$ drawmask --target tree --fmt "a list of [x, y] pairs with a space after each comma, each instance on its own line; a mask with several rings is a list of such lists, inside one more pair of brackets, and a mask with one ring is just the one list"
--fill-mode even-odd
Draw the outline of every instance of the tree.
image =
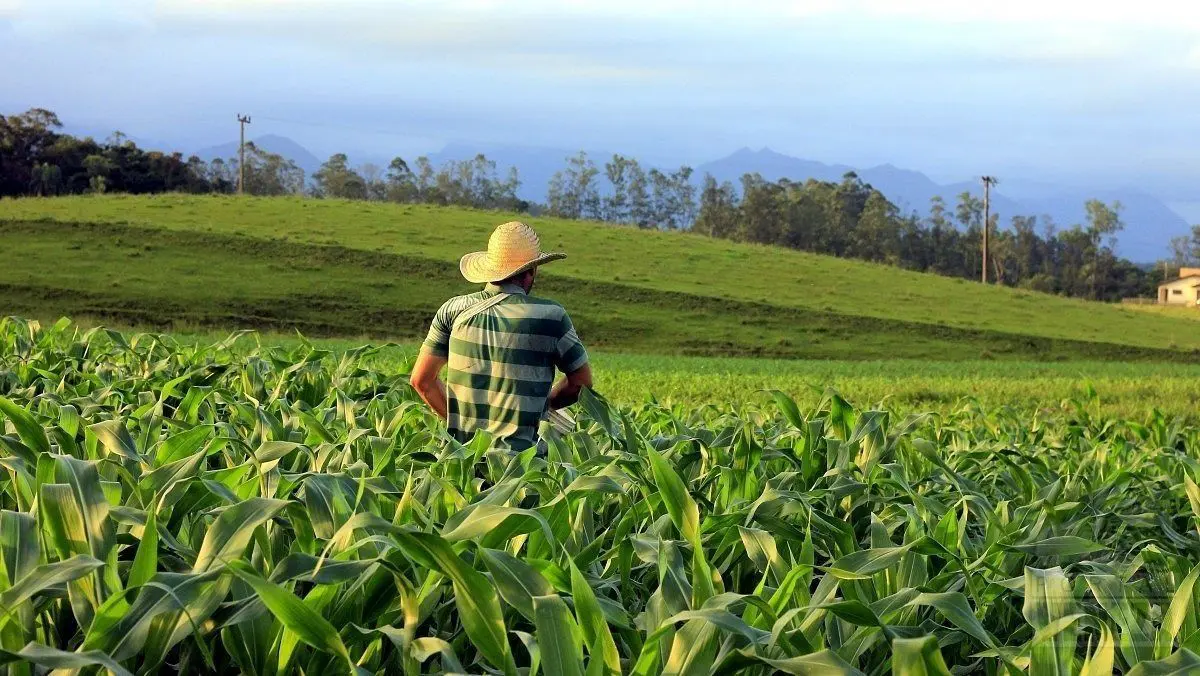
[[365, 199], [367, 195], [367, 184], [363, 177], [349, 167], [347, 154], [341, 153], [335, 153], [313, 174], [314, 190], [314, 195], [318, 197], [324, 197], [350, 199]]
[[739, 204], [737, 195], [733, 185], [727, 181], [719, 185], [713, 175], [705, 173], [700, 199], [699, 214], [692, 228], [694, 232], [720, 238], [729, 238], [736, 232], [739, 218]]
[[[246, 142], [246, 192], [253, 195], [268, 196], [295, 195], [302, 194], [304, 187], [304, 172], [292, 161], [285, 158], [278, 154], [263, 150], [252, 142]], [[237, 173], [237, 160], [233, 159], [228, 162], [234, 167], [233, 172]]]
[[649, 183], [651, 190], [651, 226], [657, 228], [670, 227], [668, 223], [671, 219], [673, 186], [670, 177], [656, 168], [651, 168], [648, 173]]
[[[1111, 268], [1112, 248], [1115, 241], [1114, 235], [1125, 227], [1120, 217], [1122, 206], [1118, 200], [1110, 206], [1099, 200], [1092, 199], [1085, 202], [1088, 224], [1087, 232], [1090, 238], [1093, 261], [1091, 268], [1091, 295], [1093, 299], [1098, 299], [1103, 287], [1107, 285], [1107, 275]], [[1106, 248], [1102, 242], [1105, 237], [1111, 237], [1109, 244]]]
[[567, 158], [567, 168], [553, 174], [548, 189], [548, 209], [553, 215], [575, 219], [584, 218], [599, 219], [603, 217], [596, 179], [599, 172], [595, 165], [587, 156], [585, 152], [581, 151], [577, 154]]
[[552, 175], [547, 188], [547, 212], [551, 215], [561, 217], [568, 217], [575, 206], [568, 203], [570, 189], [567, 184], [568, 180], [563, 171], [559, 170]]
[[1011, 248], [1015, 266], [1016, 282], [1019, 283], [1034, 276], [1040, 268], [1042, 253], [1041, 242], [1036, 233], [1037, 218], [1028, 216], [1013, 216], [1011, 220], [1011, 229], [1013, 233]]
[[928, 220], [930, 230], [929, 243], [932, 250], [930, 254], [931, 266], [933, 270], [941, 274], [959, 274], [962, 268], [959, 249], [958, 234], [948, 216], [944, 198], [938, 194], [931, 198], [930, 213]]
[[983, 208], [982, 201], [973, 196], [969, 191], [965, 191], [958, 196], [955, 212], [956, 219], [964, 231], [961, 241], [963, 251], [961, 255], [964, 267], [957, 273], [961, 276], [969, 278], [980, 275], [982, 262], [982, 230]]
[[1170, 245], [1172, 252], [1172, 264], [1176, 267], [1183, 267], [1200, 265], [1200, 225], [1193, 225], [1189, 234], [1171, 238]]
[[628, 222], [630, 206], [629, 202], [628, 185], [630, 178], [630, 161], [619, 154], [614, 154], [611, 160], [605, 164], [605, 174], [610, 184], [611, 193], [603, 199], [603, 220], [616, 223]]
[[386, 198], [387, 190], [387, 185], [383, 178], [383, 174], [382, 170], [379, 166], [372, 163], [365, 163], [359, 167], [358, 171], [364, 183], [365, 191], [365, 198], [369, 200], [382, 200]]
[[568, 159], [567, 175], [577, 218], [585, 218], [598, 219], [602, 217], [601, 204], [595, 179], [599, 172], [592, 161], [588, 158], [585, 152], [581, 151], [578, 154]]
[[629, 219], [640, 228], [651, 227], [654, 218], [646, 175], [637, 161], [634, 159], [629, 161], [627, 168], [628, 178], [628, 199]]
[[415, 201], [418, 197], [418, 189], [414, 175], [405, 161], [400, 157], [395, 157], [389, 164], [386, 175], [386, 199], [390, 201], [404, 203]]
[[420, 201], [427, 203], [439, 203], [444, 204], [444, 198], [436, 192], [435, 171], [429, 159], [425, 156], [419, 156], [416, 161], [416, 184]]
[[505, 180], [498, 185], [496, 190], [497, 202], [496, 206], [500, 208], [524, 212], [529, 210], [529, 203], [519, 198], [518, 193], [521, 183], [518, 168], [512, 165], [508, 170]]
[[60, 120], [53, 112], [39, 108], [33, 108], [19, 115], [0, 117], [0, 195], [19, 195], [42, 183], [43, 176], [34, 181], [35, 168], [43, 162], [46, 150], [52, 146], [58, 137], [56, 130], [62, 127]]
[[740, 219], [737, 238], [746, 241], [765, 244], [778, 242], [781, 238], [783, 206], [782, 194], [785, 188], [780, 184], [767, 182], [757, 173], [742, 176], [742, 195]]
[[94, 154], [85, 158], [84, 163], [89, 179], [89, 187], [91, 192], [98, 194], [103, 194], [107, 188], [107, 178], [112, 166], [108, 158], [102, 155]]
[[691, 182], [692, 168], [684, 165], [670, 175], [670, 183], [672, 187], [669, 203], [670, 207], [666, 221], [669, 228], [674, 229], [688, 227], [693, 223], [696, 217], [695, 187]]
[[206, 176], [208, 183], [212, 186], [214, 191], [224, 193], [232, 193], [236, 186], [234, 169], [221, 158], [215, 158], [208, 164], [208, 171]]

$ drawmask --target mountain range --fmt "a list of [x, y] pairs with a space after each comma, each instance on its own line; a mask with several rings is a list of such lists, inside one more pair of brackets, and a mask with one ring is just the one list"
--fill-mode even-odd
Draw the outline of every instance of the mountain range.
[[[1017, 180], [1007, 183], [1002, 181], [991, 193], [991, 209], [1000, 216], [1001, 227], [1005, 227], [1012, 215], [1038, 216], [1043, 226], [1048, 216], [1059, 229], [1085, 223], [1085, 201], [1093, 198], [1108, 202], [1120, 201], [1125, 229], [1118, 236], [1117, 251], [1123, 256], [1139, 262], [1152, 262], [1166, 255], [1170, 238], [1188, 231], [1188, 222], [1158, 198], [1137, 189], [1114, 188], [1090, 190]], [[786, 178], [795, 181], [812, 179], [838, 181], [851, 170], [865, 182], [880, 190], [905, 213], [927, 214], [931, 197], [942, 195], [951, 211], [960, 193], [967, 192], [981, 198], [983, 185], [975, 180], [940, 185], [921, 172], [887, 164], [864, 168], [841, 164], [831, 164], [789, 156], [766, 148], [754, 150], [745, 147], [727, 156], [694, 167], [697, 184], [707, 172], [720, 181], [729, 180], [736, 185], [743, 174], [757, 172], [770, 181]], [[468, 160], [481, 152], [496, 162], [502, 176], [508, 167], [517, 166], [522, 183], [521, 198], [541, 202], [545, 200], [546, 188], [553, 174], [565, 166], [566, 158], [576, 152], [557, 148], [454, 142], [428, 157], [435, 166], [449, 160]], [[311, 177], [323, 161], [296, 142], [284, 136], [268, 135], [253, 139], [261, 148], [290, 158]], [[196, 151], [204, 159], [235, 157], [238, 149], [236, 142]], [[372, 153], [349, 154], [354, 165], [369, 162], [385, 167], [389, 159]], [[601, 168], [612, 152], [591, 151], [587, 153]]]

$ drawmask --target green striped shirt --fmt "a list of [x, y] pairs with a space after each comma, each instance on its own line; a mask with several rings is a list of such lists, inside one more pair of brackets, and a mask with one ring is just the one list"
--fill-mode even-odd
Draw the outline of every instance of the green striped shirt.
[[[458, 440], [466, 443], [478, 429], [489, 432], [499, 445], [520, 452], [536, 443], [540, 419], [546, 408], [556, 369], [568, 374], [584, 366], [589, 359], [565, 309], [557, 302], [528, 295], [518, 286], [488, 284], [483, 291], [450, 299], [437, 311], [423, 346], [424, 350], [447, 360], [448, 432]], [[485, 299], [502, 292], [512, 295], [473, 316], [456, 329], [454, 325], [457, 317]]]

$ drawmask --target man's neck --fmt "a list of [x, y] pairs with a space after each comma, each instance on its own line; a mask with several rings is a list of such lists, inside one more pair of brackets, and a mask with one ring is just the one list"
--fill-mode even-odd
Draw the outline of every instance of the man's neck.
[[504, 293], [526, 295], [528, 294], [521, 286], [511, 283], [498, 284], [500, 283], [488, 283], [485, 287], [485, 291], [492, 293]]

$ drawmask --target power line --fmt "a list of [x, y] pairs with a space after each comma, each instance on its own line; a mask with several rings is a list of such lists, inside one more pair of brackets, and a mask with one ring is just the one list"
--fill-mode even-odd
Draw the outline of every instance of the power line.
[[401, 137], [411, 137], [411, 135], [395, 130], [388, 130], [351, 125], [331, 123], [306, 121], [265, 116], [260, 116], [260, 120], [285, 124], [290, 124], [320, 128], [335, 129]]

